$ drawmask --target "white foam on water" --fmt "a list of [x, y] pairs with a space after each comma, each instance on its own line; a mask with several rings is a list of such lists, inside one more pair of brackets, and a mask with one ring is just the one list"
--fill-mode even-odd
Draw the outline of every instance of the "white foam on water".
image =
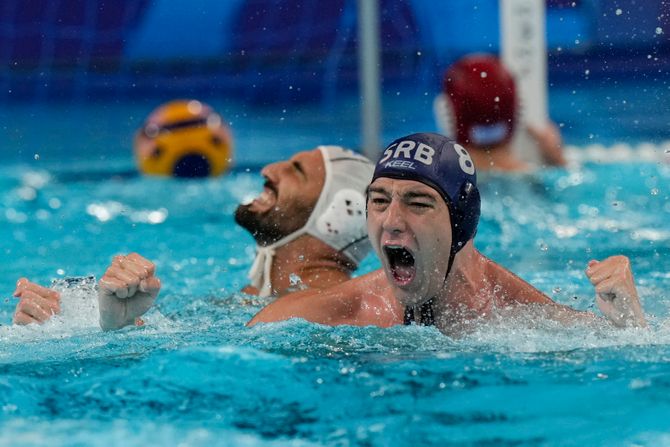
[[591, 323], [583, 323], [565, 324], [545, 318], [534, 312], [512, 316], [507, 316], [497, 321], [481, 324], [472, 332], [464, 336], [458, 343], [470, 347], [485, 348], [497, 352], [543, 353], [548, 352], [561, 352], [579, 349], [593, 349], [623, 347], [630, 348], [646, 346], [657, 346], [670, 345], [670, 319], [650, 319], [648, 328], [616, 328], [601, 317]]
[[601, 144], [594, 144], [581, 147], [570, 145], [566, 145], [565, 150], [565, 156], [570, 164], [593, 163], [609, 163], [648, 162], [661, 162], [670, 164], [670, 139], [659, 144], [655, 144], [648, 142], [641, 143], [634, 147], [626, 143], [616, 143], [611, 146], [607, 147]]
[[154, 445], [203, 446], [219, 445], [224, 446], [307, 446], [320, 445], [298, 439], [268, 439], [257, 434], [233, 430], [229, 428], [214, 430], [208, 427], [198, 427], [194, 424], [186, 424], [176, 427], [174, 423], [159, 423], [147, 421], [135, 422], [118, 419], [107, 422], [88, 420], [62, 419], [49, 421], [15, 418], [1, 424], [0, 447], [22, 445], [79, 445], [98, 446], [123, 445], [128, 447]]
[[[64, 284], [62, 280], [56, 280], [52, 288], [60, 293], [61, 312], [42, 324], [14, 325], [0, 326], [0, 342], [30, 342], [54, 339], [61, 339], [78, 335], [101, 332], [99, 321], [99, 312], [96, 283], [94, 277], [87, 277], [83, 282], [69, 286]], [[142, 318], [149, 333], [169, 333], [180, 329], [180, 325], [164, 316], [154, 307]], [[146, 334], [146, 330], [141, 332]]]
[[82, 329], [99, 329], [97, 295], [92, 282], [81, 286], [67, 288], [55, 287], [61, 294], [61, 313], [54, 316], [43, 324], [0, 326], [0, 341], [26, 341], [55, 338], [74, 335], [80, 333]]

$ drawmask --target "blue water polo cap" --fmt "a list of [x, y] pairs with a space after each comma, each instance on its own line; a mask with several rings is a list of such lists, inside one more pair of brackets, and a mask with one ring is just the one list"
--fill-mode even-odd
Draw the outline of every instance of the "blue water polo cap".
[[434, 133], [416, 133], [394, 140], [384, 151], [375, 168], [372, 181], [380, 177], [417, 181], [425, 184], [438, 191], [445, 201], [450, 213], [452, 232], [452, 249], [450, 265], [453, 261], [453, 257], [475, 234], [480, 214], [480, 196], [477, 187], [475, 166], [467, 150], [462, 146], [442, 135]]

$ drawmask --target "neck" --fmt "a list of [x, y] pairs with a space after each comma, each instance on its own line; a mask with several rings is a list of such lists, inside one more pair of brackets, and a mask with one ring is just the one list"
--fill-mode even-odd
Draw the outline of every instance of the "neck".
[[276, 249], [271, 271], [271, 283], [274, 294], [280, 295], [286, 293], [291, 286], [291, 276], [296, 275], [304, 285], [310, 288], [327, 288], [341, 283], [349, 279], [351, 271], [347, 266], [343, 256], [327, 244], [310, 235], [302, 235], [296, 239]]
[[467, 149], [471, 156], [477, 169], [483, 171], [487, 170], [510, 171], [525, 171], [530, 169], [529, 165], [517, 157], [513, 152], [511, 144], [507, 143], [505, 144], [484, 148], [480, 147], [468, 146]]

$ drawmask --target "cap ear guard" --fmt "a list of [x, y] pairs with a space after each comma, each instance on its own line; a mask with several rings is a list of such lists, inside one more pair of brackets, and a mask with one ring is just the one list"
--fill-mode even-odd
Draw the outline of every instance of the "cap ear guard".
[[457, 251], [461, 249], [467, 242], [475, 236], [480, 214], [480, 208], [481, 200], [478, 188], [469, 181], [463, 184], [458, 196], [458, 202], [450, 208], [451, 218], [455, 221], [453, 226], [452, 224], [453, 238], [452, 244]]

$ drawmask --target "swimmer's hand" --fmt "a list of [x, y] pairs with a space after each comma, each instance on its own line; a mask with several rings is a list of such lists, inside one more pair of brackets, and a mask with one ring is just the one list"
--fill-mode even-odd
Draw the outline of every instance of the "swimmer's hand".
[[157, 296], [161, 286], [160, 281], [155, 275], [155, 265], [135, 252], [125, 256], [115, 256], [111, 265], [100, 280], [98, 295], [101, 329], [106, 330], [114, 330], [132, 324], [151, 307]]
[[618, 327], [643, 327], [647, 325], [637, 292], [628, 258], [624, 256], [613, 256], [601, 261], [591, 260], [586, 270], [586, 274], [596, 290], [596, 304], [608, 320]]
[[560, 131], [554, 123], [550, 122], [543, 127], [527, 126], [527, 130], [535, 142], [546, 164], [552, 166], [564, 166], [566, 163], [563, 152], [563, 146]]
[[14, 294], [19, 300], [14, 313], [13, 320], [14, 324], [23, 325], [34, 323], [43, 323], [50, 319], [53, 315], [60, 313], [60, 295], [57, 291], [43, 287], [24, 278], [18, 280]]

